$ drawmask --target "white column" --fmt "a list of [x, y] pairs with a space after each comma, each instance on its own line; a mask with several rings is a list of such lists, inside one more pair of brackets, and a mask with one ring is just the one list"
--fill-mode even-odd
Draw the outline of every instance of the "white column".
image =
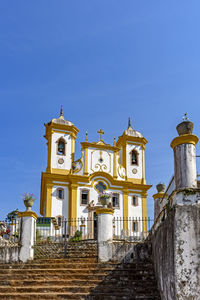
[[173, 148], [174, 152], [174, 169], [175, 185], [175, 189], [194, 188], [198, 187], [197, 186], [197, 182], [196, 163], [196, 145], [198, 141], [198, 137], [196, 135], [190, 134], [185, 134], [178, 137], [177, 137], [172, 141], [171, 146]]
[[100, 208], [96, 210], [96, 214], [98, 215], [98, 238], [97, 236], [98, 244], [98, 256], [99, 260], [104, 262], [109, 261], [112, 257], [112, 249], [113, 229], [113, 216], [114, 210], [109, 208]]
[[35, 242], [36, 236], [36, 221], [37, 217], [38, 217], [36, 213], [31, 211], [27, 211], [25, 212], [21, 212], [17, 215], [20, 217], [21, 217], [21, 245], [19, 257], [20, 261], [25, 262], [34, 258], [34, 251], [33, 247]]

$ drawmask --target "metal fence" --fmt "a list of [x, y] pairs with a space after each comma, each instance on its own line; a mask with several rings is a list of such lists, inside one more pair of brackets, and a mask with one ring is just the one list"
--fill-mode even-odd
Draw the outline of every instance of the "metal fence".
[[59, 219], [51, 218], [38, 218], [36, 224], [36, 242], [46, 241], [45, 240], [53, 242], [61, 242], [67, 240], [77, 241], [81, 240], [92, 239], [97, 239], [97, 220], [90, 218], [75, 218], [69, 219], [57, 218]]
[[[46, 241], [45, 240], [53, 242], [73, 241], [85, 240], [92, 239], [97, 239], [98, 220], [91, 218], [76, 218], [72, 219], [54, 218], [44, 218], [42, 217], [37, 219], [36, 226], [36, 242]], [[118, 218], [113, 218], [113, 239], [127, 239], [131, 241], [144, 240], [148, 235], [154, 223], [154, 220], [149, 218], [135, 218], [131, 217], [127, 218], [120, 218], [116, 217]]]
[[141, 241], [145, 240], [148, 236], [151, 229], [154, 223], [154, 220], [149, 218], [137, 218], [129, 217], [127, 218], [114, 218], [113, 221], [113, 239], [118, 240], [122, 240], [137, 241]]

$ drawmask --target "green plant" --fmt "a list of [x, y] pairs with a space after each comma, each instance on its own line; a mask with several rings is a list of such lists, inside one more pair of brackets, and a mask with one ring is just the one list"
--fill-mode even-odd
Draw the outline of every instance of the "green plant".
[[184, 189], [177, 191], [177, 194], [183, 192], [184, 196], [192, 195], [196, 194], [196, 190], [191, 188], [188, 188]]
[[24, 193], [24, 195], [22, 197], [23, 200], [35, 200], [36, 199], [33, 193]]
[[70, 240], [70, 242], [76, 242], [81, 241], [82, 237], [82, 232], [78, 230], [77, 230], [74, 235]]

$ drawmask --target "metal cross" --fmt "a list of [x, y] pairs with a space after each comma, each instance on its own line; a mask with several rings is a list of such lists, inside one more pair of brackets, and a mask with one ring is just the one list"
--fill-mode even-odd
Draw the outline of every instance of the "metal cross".
[[105, 132], [101, 129], [98, 131], [96, 132], [100, 134], [100, 140], [102, 140], [102, 136], [104, 133]]

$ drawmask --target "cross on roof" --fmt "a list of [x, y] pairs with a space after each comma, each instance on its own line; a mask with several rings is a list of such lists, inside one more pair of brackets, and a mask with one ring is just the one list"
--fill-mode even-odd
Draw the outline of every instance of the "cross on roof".
[[104, 133], [105, 132], [101, 129], [98, 131], [96, 132], [100, 134], [100, 140], [102, 140], [102, 136]]

